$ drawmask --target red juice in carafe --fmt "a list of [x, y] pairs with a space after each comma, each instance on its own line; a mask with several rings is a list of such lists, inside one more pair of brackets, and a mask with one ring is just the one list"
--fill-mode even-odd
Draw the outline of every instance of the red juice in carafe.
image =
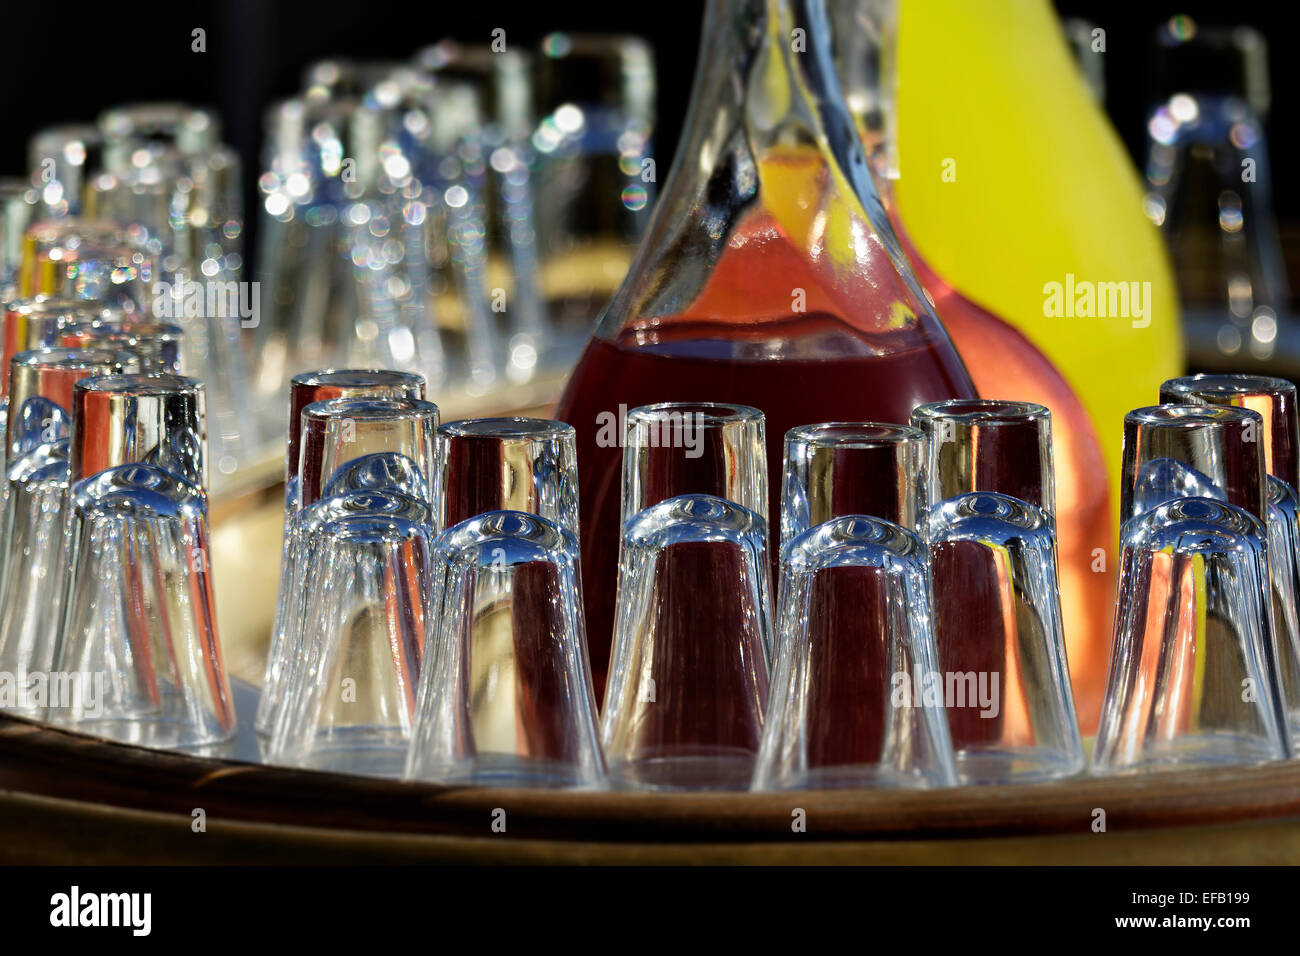
[[[598, 444], [599, 422], [625, 408], [661, 402], [723, 402], [752, 405], [766, 414], [770, 549], [776, 558], [784, 434], [792, 426], [831, 421], [907, 422], [915, 405], [950, 398], [976, 397], [968, 374], [941, 328], [897, 311], [898, 290], [856, 277], [829, 283], [824, 272], [797, 252], [765, 216], [725, 249], [701, 295], [677, 316], [626, 321], [614, 338], [594, 338], [576, 367], [555, 416], [577, 429], [583, 585], [593, 677], [598, 695], [603, 693], [613, 627], [620, 530], [621, 447]], [[806, 313], [793, 308], [761, 314], [761, 303], [792, 303], [806, 305]]]

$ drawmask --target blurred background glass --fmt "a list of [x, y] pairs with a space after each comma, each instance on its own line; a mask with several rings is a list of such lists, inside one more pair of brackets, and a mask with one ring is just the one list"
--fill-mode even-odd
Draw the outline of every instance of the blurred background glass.
[[[154, 68], [122, 74], [114, 50], [92, 31], [62, 38], [63, 50], [80, 67], [43, 78], [43, 96], [24, 96], [23, 79], [39, 67], [40, 44], [18, 45], [3, 79], [10, 127], [21, 145], [4, 158], [4, 246], [14, 245], [24, 222], [86, 212], [91, 202], [134, 220], [156, 219], [163, 196], [155, 179], [191, 181], [183, 201], [170, 194], [169, 241], [141, 222], [147, 242], [170, 245], [195, 265], [262, 281], [260, 326], [238, 332], [223, 369], [238, 357], [249, 387], [228, 415], [213, 388], [214, 462], [238, 469], [282, 429], [276, 395], [293, 372], [323, 366], [323, 352], [389, 356], [389, 364], [429, 375], [432, 399], [464, 401], [457, 415], [549, 402], [595, 318], [624, 274], [682, 128], [700, 30], [696, 13], [650, 19], [623, 8], [564, 11], [528, 4], [457, 9], [430, 23], [415, 3], [393, 3], [363, 19], [323, 16], [305, 0], [226, 0], [200, 18], [155, 2], [139, 28]], [[1230, 366], [1293, 375], [1300, 360], [1289, 317], [1296, 264], [1285, 252], [1300, 226], [1300, 188], [1275, 174], [1300, 148], [1282, 91], [1294, 88], [1300, 66], [1267, 44], [1286, 34], [1286, 11], [1272, 4], [1230, 9], [1211, 2], [1124, 4], [1107, 0], [1058, 0], [1050, 4], [1092, 99], [1105, 111], [1134, 164], [1145, 212], [1166, 235], [1186, 321], [1189, 371]], [[196, 106], [179, 114], [112, 112], [128, 103]], [[222, 342], [190, 333], [185, 348], [209, 362]], [[42, 34], [37, 10], [16, 10], [16, 31]], [[354, 160], [355, 183], [338, 179], [346, 159]], [[344, 208], [366, 222], [338, 217]]]

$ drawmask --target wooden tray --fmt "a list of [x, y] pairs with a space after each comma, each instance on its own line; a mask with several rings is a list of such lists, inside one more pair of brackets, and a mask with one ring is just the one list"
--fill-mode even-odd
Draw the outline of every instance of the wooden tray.
[[[831, 791], [790, 794], [568, 794], [543, 791], [454, 789], [197, 758], [118, 745], [11, 719], [0, 719], [0, 863], [315, 863], [427, 861], [471, 863], [982, 863], [1230, 864], [1300, 862], [1300, 763], [1007, 787], [919, 791]], [[792, 819], [802, 809], [807, 831], [794, 833]], [[1105, 811], [1105, 832], [1093, 832], [1098, 809]], [[196, 811], [202, 810], [206, 830], [196, 833]], [[492, 828], [504, 813], [505, 832]]]
[[[151, 751], [84, 737], [18, 719], [0, 718], [0, 863], [314, 863], [426, 861], [489, 863], [1139, 863], [1143, 864], [1300, 863], [1300, 761], [1245, 768], [1160, 773], [1122, 779], [1082, 779], [1049, 784], [933, 791], [833, 791], [790, 794], [567, 794], [544, 791], [459, 789], [310, 772]], [[213, 563], [226, 666], [236, 679], [259, 682], [274, 608], [283, 498], [277, 461], [269, 461], [213, 504]], [[792, 827], [799, 810], [806, 825], [802, 833]], [[1105, 831], [1097, 832], [1098, 811], [1104, 811]], [[204, 829], [198, 833], [195, 812], [201, 810]], [[493, 830], [503, 811], [505, 831]]]

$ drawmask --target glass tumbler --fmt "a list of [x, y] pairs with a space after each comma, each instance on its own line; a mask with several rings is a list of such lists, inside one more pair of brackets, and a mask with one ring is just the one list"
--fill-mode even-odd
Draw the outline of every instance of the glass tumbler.
[[74, 385], [68, 470], [71, 488], [66, 550], [70, 554], [58, 651], [59, 667], [75, 673], [98, 674], [106, 681], [100, 701], [73, 708], [63, 716], [77, 729], [140, 745], [205, 750], [223, 747], [233, 734], [235, 717], [219, 647], [212, 593], [207, 506], [205, 386], [196, 380], [172, 375], [115, 374], [82, 379]]
[[597, 789], [604, 785], [605, 767], [599, 741], [596, 707], [587, 657], [578, 566], [576, 533], [539, 515], [503, 509], [471, 518], [446, 531], [439, 541], [435, 560], [440, 568], [438, 623], [421, 683], [416, 721], [405, 776], [456, 785]]
[[154, 259], [128, 230], [116, 224], [99, 221], [65, 218], [32, 225], [26, 233], [18, 285], [21, 296], [44, 294], [60, 297], [96, 300], [120, 309], [129, 315], [145, 316], [151, 314], [156, 273]]
[[837, 422], [799, 426], [786, 432], [781, 512], [781, 542], [783, 548], [802, 533], [826, 521], [848, 515], [866, 515], [881, 518], [913, 531], [921, 529], [925, 513], [925, 440], [917, 428], [893, 424]]
[[925, 546], [915, 533], [884, 519], [849, 514], [823, 522], [797, 536], [784, 550], [779, 627], [781, 632], [771, 702], [752, 785], [756, 790], [952, 786], [957, 780], [938, 673]]
[[1248, 408], [1163, 405], [1131, 411], [1125, 421], [1120, 580], [1112, 655], [1092, 765], [1097, 774], [1252, 763], [1290, 756], [1274, 638], [1264, 492], [1262, 417]]
[[1084, 769], [1084, 755], [1068, 670], [1058, 574], [1050, 411], [1034, 403], [987, 400], [956, 400], [923, 405], [914, 410], [913, 421], [926, 434], [929, 512], [926, 533], [930, 551], [938, 654], [950, 731], [961, 781], [973, 784], [1001, 784], [1067, 777]]
[[[306, 581], [306, 597], [302, 607], [304, 645], [291, 668], [266, 754], [271, 762], [325, 770], [383, 776], [400, 776], [406, 761], [422, 659], [431, 622], [431, 525], [392, 513], [362, 512], [331, 520], [312, 535], [305, 560], [316, 571]], [[416, 508], [427, 520], [427, 508]]]
[[578, 527], [578, 494], [575, 429], [567, 424], [549, 420], [516, 417], [476, 419], [442, 424], [437, 433], [438, 498], [441, 511], [441, 526], [448, 528], [487, 512], [510, 510], [539, 515], [576, 534]]
[[[291, 424], [289, 441], [293, 475], [287, 483], [284, 534], [276, 617], [256, 720], [258, 733], [271, 734], [283, 696], [287, 665], [301, 649], [286, 638], [292, 623], [286, 618], [295, 599], [294, 587], [301, 574], [297, 566], [308, 544], [298, 527], [300, 514], [323, 497], [360, 489], [403, 491], [431, 507], [434, 477], [434, 432], [439, 418], [436, 406], [418, 399], [344, 397], [322, 399], [300, 407], [296, 428]], [[318, 372], [296, 378], [291, 391], [291, 415], [295, 404], [317, 394], [365, 395], [368, 388], [383, 394], [409, 394], [423, 392], [423, 380], [411, 374], [379, 371]]]
[[1300, 481], [1300, 429], [1297, 424], [1296, 388], [1290, 381], [1266, 376], [1201, 374], [1167, 381], [1160, 387], [1161, 402], [1238, 406], [1258, 411], [1263, 421], [1262, 439], [1266, 487], [1271, 588], [1279, 667], [1293, 745], [1300, 744], [1300, 622], [1297, 617], [1300, 598], [1300, 500], [1296, 497]]
[[657, 502], [629, 519], [623, 526], [614, 645], [602, 719], [602, 740], [612, 787], [659, 790], [742, 789], [749, 787], [760, 742], [769, 690], [768, 657], [771, 645], [766, 522], [757, 512], [721, 497], [689, 493]]

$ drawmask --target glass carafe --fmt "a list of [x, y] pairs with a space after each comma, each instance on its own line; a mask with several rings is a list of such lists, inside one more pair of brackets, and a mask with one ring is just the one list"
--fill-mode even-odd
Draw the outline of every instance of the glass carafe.
[[[700, 58], [681, 144], [647, 233], [626, 279], [606, 309], [559, 405], [557, 416], [577, 428], [584, 591], [595, 686], [603, 688], [612, 626], [619, 541], [621, 432], [626, 408], [664, 401], [717, 401], [755, 406], [767, 415], [769, 487], [779, 487], [784, 433], [793, 426], [837, 419], [904, 423], [918, 403], [976, 394], [972, 381], [908, 265], [873, 186], [859, 139], [841, 97], [829, 53], [825, 4], [819, 0], [710, 0], [706, 10]], [[776, 498], [768, 519], [776, 527]]]

